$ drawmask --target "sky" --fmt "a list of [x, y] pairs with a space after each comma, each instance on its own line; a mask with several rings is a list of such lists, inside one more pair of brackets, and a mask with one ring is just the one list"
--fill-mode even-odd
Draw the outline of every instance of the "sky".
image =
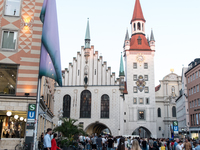
[[[69, 62], [72, 62], [73, 58], [77, 56], [77, 52], [81, 51], [81, 47], [84, 43], [85, 34], [86, 30], [87, 18], [89, 18], [90, 24], [91, 45], [94, 45], [94, 50], [99, 51], [99, 55], [102, 54], [104, 61], [107, 61], [107, 65], [111, 67], [111, 71], [116, 72], [117, 78], [119, 73], [120, 59], [121, 52], [123, 51], [123, 45], [127, 27], [130, 35], [131, 31], [131, 27], [130, 22], [132, 18], [135, 0], [57, 0], [57, 8], [60, 40], [61, 60], [62, 69], [69, 67]], [[173, 68], [176, 74], [181, 75], [183, 66], [187, 67], [189, 63], [200, 56], [200, 0], [140, 0], [144, 17], [146, 20], [145, 29], [146, 27], [146, 35], [150, 36], [151, 28], [153, 29], [154, 35], [156, 41], [155, 64], [155, 85], [158, 85], [160, 80], [170, 73], [170, 69]]]

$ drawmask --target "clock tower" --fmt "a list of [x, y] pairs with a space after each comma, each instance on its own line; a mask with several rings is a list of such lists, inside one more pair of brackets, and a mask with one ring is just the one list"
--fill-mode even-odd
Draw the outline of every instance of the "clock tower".
[[130, 135], [133, 133], [141, 136], [150, 137], [150, 136], [156, 138], [157, 136], [156, 114], [155, 93], [154, 68], [154, 64], [155, 42], [153, 32], [151, 34], [151, 41], [150, 45], [145, 35], [145, 25], [146, 21], [144, 18], [141, 6], [139, 0], [136, 0], [132, 19], [131, 20], [131, 38], [127, 37], [127, 33], [126, 35], [124, 47], [125, 72], [125, 76], [126, 88], [128, 93], [124, 97], [124, 103], [123, 108], [127, 111], [124, 117], [124, 129], [123, 127], [124, 134]]

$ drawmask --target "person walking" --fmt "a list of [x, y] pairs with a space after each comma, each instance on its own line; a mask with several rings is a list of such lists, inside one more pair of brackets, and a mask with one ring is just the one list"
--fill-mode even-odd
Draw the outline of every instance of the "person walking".
[[176, 150], [182, 150], [182, 146], [180, 145], [182, 145], [182, 141], [179, 141], [177, 147], [176, 145]]
[[190, 142], [189, 142], [187, 138], [185, 140], [184, 146], [185, 150], [191, 150], [192, 146]]
[[102, 150], [103, 144], [102, 139], [100, 134], [99, 136], [96, 140], [97, 150]]
[[147, 143], [145, 139], [143, 139], [141, 144], [142, 146], [142, 150], [147, 150]]
[[151, 137], [150, 136], [149, 143], [149, 150], [153, 150], [153, 141]]
[[47, 133], [44, 137], [44, 143], [43, 141], [44, 149], [45, 150], [50, 150], [51, 148], [51, 137], [50, 136], [52, 132], [52, 129], [50, 128], [47, 129]]
[[61, 150], [62, 149], [58, 147], [56, 142], [57, 134], [58, 133], [54, 133], [53, 138], [51, 141], [51, 150], [57, 150], [57, 149]]
[[109, 136], [107, 141], [108, 145], [108, 150], [112, 150], [113, 147], [114, 149], [114, 141], [110, 135]]
[[132, 145], [131, 150], [141, 150], [138, 140], [134, 139], [132, 143]]

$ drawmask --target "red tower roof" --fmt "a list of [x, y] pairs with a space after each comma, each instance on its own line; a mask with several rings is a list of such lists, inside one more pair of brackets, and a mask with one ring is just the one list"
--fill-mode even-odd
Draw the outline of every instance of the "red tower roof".
[[136, 20], [141, 20], [145, 22], [147, 21], [144, 19], [144, 18], [142, 10], [140, 3], [140, 1], [138, 0], [136, 0], [135, 5], [135, 6], [132, 19], [131, 22], [131, 23]]
[[[130, 46], [130, 50], [143, 50], [148, 51], [152, 49], [150, 47], [145, 36], [143, 35], [145, 34], [136, 34], [131, 37]], [[138, 40], [141, 40], [141, 42], [139, 45]]]

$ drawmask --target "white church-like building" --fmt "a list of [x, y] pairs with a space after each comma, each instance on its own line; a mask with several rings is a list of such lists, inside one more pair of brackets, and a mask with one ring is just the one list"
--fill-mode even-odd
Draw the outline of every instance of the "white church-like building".
[[[103, 61], [103, 57], [99, 55], [98, 51], [94, 51], [94, 46], [90, 46], [90, 40], [89, 19], [87, 25], [85, 39], [85, 46], [81, 46], [81, 52], [77, 52], [77, 57], [73, 57], [73, 62], [68, 64], [70, 66], [63, 71], [63, 87], [56, 87], [55, 96], [56, 102], [54, 106], [55, 113], [54, 122], [59, 123], [58, 110], [63, 110], [63, 117], [77, 119], [79, 124], [82, 124], [85, 131], [89, 134], [95, 133], [100, 134], [105, 128], [113, 135], [130, 135], [134, 134], [143, 137], [164, 137], [163, 134], [168, 135], [167, 128], [170, 123], [164, 123], [163, 120], [158, 119], [158, 107], [162, 110], [163, 115], [166, 108], [166, 103], [164, 102], [167, 98], [167, 93], [159, 92], [160, 88], [157, 88], [157, 94], [155, 92], [154, 64], [155, 42], [153, 31], [151, 31], [150, 39], [145, 36], [145, 21], [139, 0], [136, 0], [132, 19], [131, 20], [131, 36], [130, 38], [127, 30], [124, 43], [124, 50], [121, 56], [120, 64], [119, 77], [116, 77], [115, 73], [111, 72], [111, 68], [107, 66], [107, 62]], [[176, 90], [176, 96], [178, 96], [179, 87], [175, 85]], [[172, 73], [176, 77], [172, 80], [180, 80], [180, 77]], [[174, 105], [174, 97], [172, 97], [173, 107]], [[170, 119], [163, 116], [163, 119]], [[178, 84], [180, 83], [174, 82], [174, 84]], [[171, 120], [175, 120], [174, 116]], [[158, 100], [155, 96], [158, 95]], [[163, 85], [165, 89], [165, 84]], [[159, 131], [161, 126], [161, 131]]]

